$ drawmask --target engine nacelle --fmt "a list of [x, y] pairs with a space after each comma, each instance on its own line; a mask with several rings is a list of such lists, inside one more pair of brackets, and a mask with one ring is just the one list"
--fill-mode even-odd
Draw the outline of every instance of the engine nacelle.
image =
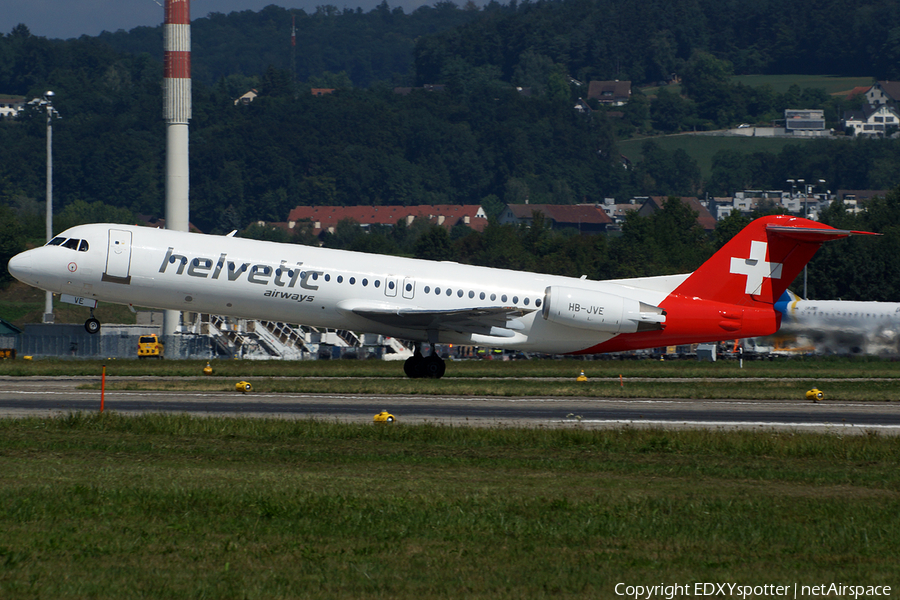
[[632, 299], [606, 293], [562, 286], [551, 286], [546, 288], [542, 308], [542, 315], [545, 320], [575, 328], [612, 333], [632, 333], [641, 331], [662, 330], [665, 326], [666, 314], [663, 309]]

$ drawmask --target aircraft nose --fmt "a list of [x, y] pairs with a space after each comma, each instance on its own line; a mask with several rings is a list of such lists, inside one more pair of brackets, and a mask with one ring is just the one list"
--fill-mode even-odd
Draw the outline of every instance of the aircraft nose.
[[18, 280], [27, 283], [30, 277], [34, 273], [33, 256], [27, 251], [12, 257], [8, 262], [8, 270], [10, 274]]

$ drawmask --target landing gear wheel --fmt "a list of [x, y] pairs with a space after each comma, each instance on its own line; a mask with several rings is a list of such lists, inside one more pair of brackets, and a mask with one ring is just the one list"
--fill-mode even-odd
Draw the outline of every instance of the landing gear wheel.
[[408, 358], [404, 363], [404, 372], [408, 378], [416, 379], [424, 377], [424, 369], [423, 371], [424, 358], [417, 346], [416, 347], [413, 356]]
[[408, 378], [424, 378], [439, 379], [444, 375], [446, 367], [444, 360], [438, 355], [433, 352], [427, 357], [423, 356], [417, 347], [413, 356], [407, 359], [404, 364], [404, 371]]
[[101, 327], [101, 323], [96, 318], [90, 317], [84, 324], [85, 330], [90, 334], [95, 334], [99, 332]]
[[435, 354], [432, 354], [424, 359], [423, 369], [424, 377], [435, 379], [439, 379], [444, 375], [446, 367], [444, 360], [439, 356]]

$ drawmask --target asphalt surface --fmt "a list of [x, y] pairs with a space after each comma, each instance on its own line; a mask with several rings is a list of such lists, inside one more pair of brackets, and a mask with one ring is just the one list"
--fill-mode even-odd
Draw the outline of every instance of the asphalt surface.
[[[398, 422], [479, 426], [592, 427], [648, 426], [661, 427], [699, 427], [723, 429], [754, 429], [759, 428], [837, 431], [844, 433], [875, 431], [887, 434], [900, 434], [900, 403], [781, 401], [653, 399], [627, 399], [536, 397], [499, 398], [493, 397], [367, 395], [339, 394], [268, 394], [229, 392], [186, 392], [174, 391], [105, 391], [104, 409], [126, 414], [153, 412], [280, 418], [312, 418], [353, 422], [371, 422], [376, 413], [386, 410], [394, 414]], [[98, 382], [97, 377], [9, 378], [0, 378], [0, 416], [58, 415], [70, 412], [99, 410], [101, 397], [99, 390], [78, 389], [81, 384]]]

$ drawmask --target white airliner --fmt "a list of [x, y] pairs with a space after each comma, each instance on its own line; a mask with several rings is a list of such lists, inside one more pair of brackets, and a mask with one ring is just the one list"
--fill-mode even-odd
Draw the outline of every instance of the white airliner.
[[842, 301], [836, 300], [803, 300], [788, 290], [776, 302], [775, 307], [783, 316], [779, 334], [793, 335], [811, 344], [817, 352], [841, 354], [898, 354], [900, 338], [900, 303], [892, 302]]
[[823, 243], [855, 233], [795, 217], [773, 216], [755, 220], [692, 274], [600, 281], [294, 245], [112, 224], [81, 225], [67, 230], [46, 245], [19, 254], [9, 261], [9, 272], [22, 282], [62, 295], [63, 300], [91, 307], [91, 317], [84, 326], [94, 334], [101, 326], [92, 313], [97, 301], [252, 318], [373, 333], [432, 344], [432, 353], [425, 358], [418, 350], [403, 366], [408, 377], [442, 377], [445, 365], [433, 351], [434, 343], [470, 344], [551, 353], [598, 353], [768, 335], [778, 330], [780, 317], [773, 304]]

